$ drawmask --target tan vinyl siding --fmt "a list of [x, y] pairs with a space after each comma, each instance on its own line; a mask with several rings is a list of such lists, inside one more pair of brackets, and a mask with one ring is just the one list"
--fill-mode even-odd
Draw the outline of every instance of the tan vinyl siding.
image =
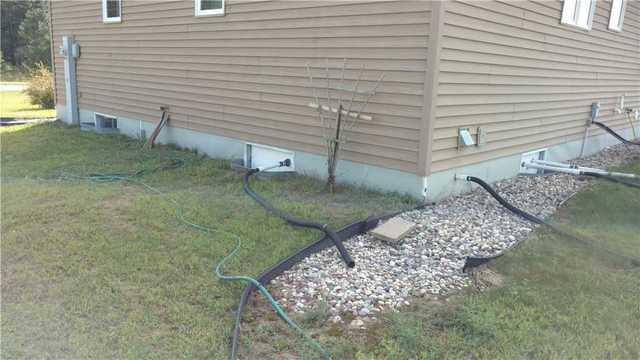
[[[328, 57], [332, 67], [340, 66], [344, 57], [351, 61], [346, 75], [349, 85], [354, 83], [360, 64], [366, 65], [362, 87], [371, 86], [382, 71], [386, 73], [384, 84], [366, 110], [375, 118], [368, 122], [361, 122], [345, 147], [344, 159], [411, 172], [418, 172], [419, 132], [423, 122], [424, 83], [431, 3], [418, 1], [242, 1], [226, 0], [226, 16], [194, 17], [194, 0], [168, 1], [125, 0], [122, 4], [122, 24], [103, 24], [101, 16], [101, 0], [54, 0], [52, 7], [53, 36], [55, 49], [60, 45], [62, 35], [73, 33], [83, 49], [77, 67], [80, 108], [136, 119], [158, 121], [160, 105], [169, 105], [171, 112], [171, 125], [290, 149], [324, 154], [322, 131], [316, 114], [306, 106], [312, 100], [304, 65], [323, 67]], [[64, 105], [63, 59], [56, 53], [57, 102]], [[330, 74], [335, 84], [340, 76], [334, 71]], [[314, 74], [324, 77], [324, 69]]]
[[[590, 105], [594, 100], [602, 103], [601, 120], [614, 127], [627, 126], [626, 116], [614, 114], [613, 109], [620, 95], [625, 94], [626, 105], [640, 108], [640, 1], [628, 1], [627, 9], [622, 33], [607, 30], [611, 1], [598, 1], [592, 31], [585, 31], [560, 24], [562, 2], [558, 1], [458, 1], [447, 3], [439, 69], [440, 68], [435, 128], [433, 136], [431, 172], [435, 172], [578, 139], [583, 135], [585, 121], [590, 117]], [[476, 126], [484, 126], [488, 131], [488, 145], [457, 151], [457, 128], [469, 126], [474, 134]]]

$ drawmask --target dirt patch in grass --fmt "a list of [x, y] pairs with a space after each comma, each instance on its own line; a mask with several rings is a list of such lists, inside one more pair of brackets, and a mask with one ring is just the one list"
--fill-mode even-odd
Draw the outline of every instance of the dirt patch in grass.
[[118, 188], [119, 191], [107, 194], [99, 200], [96, 206], [108, 212], [111, 212], [115, 214], [120, 213], [124, 210], [133, 206], [135, 201], [140, 198], [147, 195], [153, 196], [153, 194], [141, 190], [140, 186], [139, 186], [134, 183], [123, 182]]
[[503, 286], [505, 279], [505, 277], [494, 270], [486, 266], [482, 267], [482, 268], [472, 272], [471, 277], [474, 287], [479, 290], [484, 290], [493, 288], [497, 288]]

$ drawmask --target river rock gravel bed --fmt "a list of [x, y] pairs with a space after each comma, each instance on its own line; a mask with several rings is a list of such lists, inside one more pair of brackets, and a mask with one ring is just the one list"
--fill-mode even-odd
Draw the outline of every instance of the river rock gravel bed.
[[[342, 322], [344, 313], [349, 313], [357, 319], [375, 319], [378, 312], [396, 309], [409, 304], [413, 297], [443, 296], [467, 286], [469, 278], [462, 270], [467, 256], [488, 256], [500, 254], [525, 238], [535, 228], [532, 224], [514, 215], [500, 205], [481, 188], [471, 192], [446, 199], [434, 205], [401, 214], [404, 219], [415, 222], [417, 226], [400, 244], [394, 247], [375, 239], [369, 234], [358, 235], [344, 244], [356, 262], [356, 268], [347, 269], [333, 247], [309, 257], [273, 281], [271, 285], [279, 295], [278, 301], [289, 310], [302, 313], [310, 310], [321, 302], [327, 303], [332, 322]], [[497, 182], [492, 186], [506, 199], [517, 207], [541, 217], [549, 217], [562, 202], [588, 184], [589, 180], [562, 174], [539, 176], [522, 176]], [[592, 156], [575, 162], [581, 165], [603, 168], [640, 158], [640, 147], [618, 145], [606, 149]]]

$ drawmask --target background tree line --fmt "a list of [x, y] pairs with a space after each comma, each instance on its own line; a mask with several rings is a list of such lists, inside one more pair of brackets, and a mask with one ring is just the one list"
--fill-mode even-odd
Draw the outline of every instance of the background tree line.
[[51, 63], [50, 40], [48, 17], [48, 0], [1, 0], [0, 4], [1, 28], [1, 43], [2, 75], [3, 79], [14, 77], [28, 72], [39, 64], [49, 67]]

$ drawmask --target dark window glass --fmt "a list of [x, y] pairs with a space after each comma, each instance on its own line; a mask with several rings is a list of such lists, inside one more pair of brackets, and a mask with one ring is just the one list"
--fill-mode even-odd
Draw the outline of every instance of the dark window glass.
[[110, 18], [115, 18], [120, 17], [120, 0], [108, 0], [106, 1], [107, 9], [107, 17]]
[[222, 7], [222, 0], [201, 0], [200, 5], [200, 10], [208, 10], [221, 9]]

